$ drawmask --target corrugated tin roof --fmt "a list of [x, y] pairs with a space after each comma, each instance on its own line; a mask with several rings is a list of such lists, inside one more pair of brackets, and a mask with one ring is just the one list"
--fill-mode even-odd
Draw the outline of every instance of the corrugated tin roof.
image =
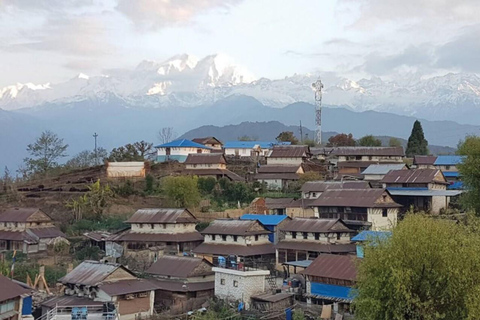
[[245, 214], [239, 218], [242, 220], [256, 220], [260, 221], [263, 225], [270, 226], [275, 226], [287, 219], [291, 219], [289, 216], [285, 215], [275, 215], [255, 214]]
[[87, 298], [74, 296], [58, 296], [49, 299], [41, 303], [41, 305], [49, 308], [62, 307], [85, 306], [103, 306], [104, 302], [99, 301], [95, 301]]
[[258, 168], [258, 172], [259, 174], [270, 173], [296, 173], [299, 169], [302, 166], [298, 165], [263, 165]]
[[129, 280], [120, 280], [120, 281], [104, 283], [99, 286], [99, 289], [106, 293], [110, 296], [115, 296], [129, 294], [134, 293], [145, 292], [154, 290], [158, 289], [156, 283], [148, 279], [133, 279]]
[[393, 203], [383, 202], [383, 196], [388, 195], [388, 191], [381, 189], [347, 189], [337, 190], [329, 189], [322, 193], [319, 198], [313, 201], [312, 206], [327, 207], [337, 206], [338, 207], [356, 207], [371, 208], [375, 207], [380, 208], [387, 208], [400, 207], [402, 206], [394, 202]]
[[[42, 211], [38, 208], [11, 208], [13, 209], [8, 209], [0, 213], [0, 222], [25, 222], [35, 213], [39, 211]], [[50, 217], [44, 221], [51, 221]], [[42, 212], [45, 214], [43, 211]]]
[[405, 156], [403, 147], [337, 147], [330, 153], [337, 156], [358, 156], [356, 155], [363, 156], [401, 156], [401, 157]]
[[156, 290], [161, 290], [175, 292], [195, 292], [200, 291], [213, 290], [215, 286], [215, 281], [197, 282], [188, 282], [186, 283], [182, 281], [178, 281], [158, 279], [151, 279], [150, 281], [156, 285]]
[[225, 164], [227, 163], [224, 155], [220, 153], [204, 153], [200, 154], [189, 154], [186, 159], [184, 163], [187, 165], [204, 164]]
[[8, 278], [0, 274], [0, 302], [1, 302], [12, 299], [19, 298], [21, 295], [30, 293], [30, 291], [26, 289], [15, 283]]
[[222, 144], [222, 142], [216, 138], [214, 137], [205, 137], [203, 138], [196, 138], [192, 139], [193, 142], [203, 144]]
[[226, 149], [251, 149], [255, 147], [256, 146], [258, 146], [263, 149], [270, 149], [274, 147], [272, 146], [279, 145], [290, 145], [290, 142], [265, 141], [227, 141], [229, 142], [225, 142], [224, 147]]
[[304, 145], [292, 145], [288, 146], [274, 146], [269, 158], [300, 158], [308, 156], [310, 152], [309, 147]]
[[330, 219], [308, 218], [294, 218], [286, 223], [281, 229], [282, 231], [299, 232], [332, 232], [335, 226], [335, 232], [354, 232], [345, 225], [341, 219]]
[[348, 255], [332, 255], [326, 254], [319, 256], [313, 261], [311, 265], [301, 272], [302, 274], [319, 277], [343, 280], [355, 281], [357, 272], [356, 270], [355, 261], [358, 259], [354, 256]]
[[278, 249], [282, 249], [302, 251], [308, 251], [320, 253], [356, 253], [356, 244], [327, 244], [317, 243], [310, 241], [293, 241], [281, 240], [275, 247]]
[[232, 181], [245, 181], [245, 178], [242, 177], [231, 171], [227, 169], [186, 169], [181, 172], [185, 175], [195, 175], [200, 177], [203, 176], [220, 176], [225, 177], [231, 180]]
[[[174, 277], [183, 278], [188, 278], [196, 268], [202, 264], [203, 262], [212, 266], [209, 261], [199, 258], [185, 257], [165, 255], [157, 259], [157, 261], [145, 272], [150, 274], [157, 275]], [[201, 274], [196, 274], [195, 276], [207, 275], [214, 274], [210, 267], [210, 272], [205, 272]]]
[[198, 231], [186, 233], [165, 234], [155, 233], [136, 233], [129, 230], [125, 232], [114, 236], [109, 238], [110, 241], [119, 242], [123, 241], [136, 242], [176, 242], [174, 243], [183, 242], [190, 242], [203, 241], [203, 237]]
[[256, 295], [251, 297], [251, 299], [258, 300], [264, 302], [268, 302], [275, 303], [284, 300], [289, 299], [293, 299], [293, 294], [287, 293], [278, 293], [274, 294], [264, 293], [266, 294]]
[[441, 171], [438, 169], [412, 169], [410, 170], [393, 170], [389, 172], [384, 176], [380, 182], [385, 183], [404, 183], [413, 184], [418, 183], [422, 184], [435, 182], [438, 183], [442, 183], [446, 184], [446, 180], [436, 180], [437, 174]]
[[323, 192], [328, 189], [367, 189], [371, 188], [368, 182], [364, 181], [309, 181], [304, 183], [300, 190], [303, 192]]
[[54, 238], [61, 237], [66, 238], [66, 235], [62, 232], [56, 227], [46, 227], [42, 228], [33, 228], [27, 229], [37, 237], [41, 239], [46, 238]]
[[404, 164], [370, 164], [362, 173], [362, 174], [367, 175], [373, 175], [377, 174], [378, 175], [387, 174], [389, 171], [394, 170], [401, 170], [405, 168], [407, 166]]
[[[365, 170], [369, 166], [373, 164], [379, 164], [379, 162], [377, 161], [342, 161], [337, 163], [337, 167], [340, 169], [341, 168], [365, 168]], [[396, 161], [382, 161], [383, 164], [397, 164], [400, 162]]]
[[284, 265], [300, 267], [306, 268], [307, 267], [314, 261], [312, 260], [300, 260], [298, 261], [290, 261], [282, 263]]
[[458, 190], [413, 190], [406, 188], [396, 189], [392, 189], [388, 188], [390, 194], [394, 196], [425, 196], [429, 197], [434, 196], [456, 196], [462, 193], [464, 191]]
[[462, 163], [465, 158], [465, 156], [455, 155], [438, 155], [434, 163], [434, 165], [457, 165]]
[[435, 156], [422, 156], [417, 155], [413, 157], [415, 158], [414, 159], [413, 163], [416, 165], [433, 165], [436, 160], [437, 157]]
[[93, 232], [89, 232], [82, 234], [86, 237], [98, 242], [105, 241], [110, 237], [113, 235], [109, 232], [105, 231], [91, 231]]
[[292, 198], [265, 198], [265, 203], [267, 207], [267, 208], [271, 209], [286, 208], [286, 206], [294, 201], [294, 199]]
[[259, 173], [254, 176], [255, 181], [256, 180], [298, 180], [300, 177], [300, 175], [295, 173]]
[[392, 233], [388, 231], [370, 231], [364, 230], [359, 233], [359, 234], [352, 238], [351, 239], [352, 242], [360, 242], [367, 241], [382, 240], [391, 237]]
[[443, 171], [444, 176], [447, 177], [458, 177], [460, 176], [459, 172], [455, 171], [456, 172], [450, 171]]
[[[125, 222], [130, 223], [164, 223], [168, 224], [183, 223], [196, 223], [197, 219], [193, 215], [188, 209], [164, 208], [152, 208], [148, 209], [140, 209], [136, 211], [132, 217]], [[184, 212], [187, 214], [188, 218], [181, 217]]]
[[25, 241], [25, 242], [33, 244], [39, 242], [33, 236], [24, 231], [16, 231], [0, 230], [0, 240], [21, 241]]
[[[200, 233], [205, 234], [233, 235], [245, 236], [249, 235], [266, 234], [271, 233], [257, 220], [235, 220], [233, 219], [229, 220], [225, 219], [226, 220], [215, 220], [206, 228]], [[257, 226], [261, 226], [262, 230], [255, 230]]]
[[244, 246], [244, 245], [217, 244], [209, 243], [202, 243], [193, 250], [193, 252], [199, 254], [222, 255], [226, 256], [230, 255], [245, 256], [263, 255], [270, 254], [275, 254], [275, 248], [272, 243], [257, 245]]
[[88, 260], [84, 261], [69, 273], [59, 280], [61, 283], [66, 284], [66, 283], [87, 285], [91, 286], [95, 286], [99, 284], [107, 278], [108, 276], [119, 268], [123, 268], [125, 270], [130, 273], [131, 272], [124, 268], [120, 264], [110, 263], [103, 263], [96, 261], [92, 261]]
[[155, 148], [164, 148], [171, 147], [169, 148], [176, 147], [193, 148], [210, 149], [212, 149], [211, 148], [199, 143], [194, 142], [190, 140], [184, 139], [180, 139], [178, 140], [172, 141], [167, 143], [155, 146]]

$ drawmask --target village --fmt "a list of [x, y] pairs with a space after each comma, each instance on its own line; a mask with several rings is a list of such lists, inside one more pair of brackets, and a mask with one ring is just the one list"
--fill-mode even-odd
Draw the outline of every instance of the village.
[[[459, 167], [466, 157], [461, 155], [407, 155], [402, 146], [310, 146], [286, 141], [232, 141], [224, 143], [215, 137], [201, 137], [192, 140], [180, 139], [155, 146], [156, 153], [152, 161], [108, 161], [91, 169], [76, 170], [78, 183], [93, 184], [85, 188], [62, 187], [62, 175], [52, 179], [14, 184], [14, 198], [4, 200], [0, 208], [0, 250], [3, 273], [0, 277], [0, 319], [117, 319], [293, 319], [355, 319], [353, 303], [357, 295], [357, 272], [367, 251], [392, 237], [392, 230], [408, 215], [425, 213], [432, 217], [461, 216], [465, 213], [459, 209], [459, 198], [465, 192]], [[107, 192], [109, 187], [125, 192], [125, 186], [147, 186], [155, 169], [165, 179], [194, 179], [195, 184], [211, 182], [211, 191], [225, 185], [234, 186], [223, 193], [234, 192], [236, 186], [255, 186], [250, 197], [233, 196], [231, 208], [212, 210], [213, 197], [206, 197], [193, 205], [187, 200], [195, 195], [178, 180], [180, 193], [172, 203], [149, 196], [135, 196], [141, 200], [117, 227], [105, 223], [99, 227], [86, 229], [74, 235], [52, 217], [73, 214], [67, 225], [95, 219], [88, 215], [93, 207], [84, 207], [76, 200], [61, 208], [45, 204], [53, 202], [52, 195], [84, 194], [83, 200], [97, 191]], [[20, 274], [23, 261], [36, 261], [35, 267]], [[65, 269], [53, 273], [60, 265]], [[175, 204], [168, 207], [157, 203]]]

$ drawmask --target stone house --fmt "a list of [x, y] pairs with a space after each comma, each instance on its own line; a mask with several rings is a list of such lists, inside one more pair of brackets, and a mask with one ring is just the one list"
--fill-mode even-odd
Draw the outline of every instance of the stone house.
[[364, 181], [307, 181], [302, 185], [301, 190], [303, 199], [318, 199], [322, 193], [328, 189], [369, 189], [370, 187], [369, 183]]
[[291, 218], [286, 215], [278, 215], [256, 214], [245, 214], [240, 217], [240, 220], [257, 220], [268, 230], [272, 232], [269, 235], [269, 241], [275, 244], [284, 237], [280, 230]]
[[275, 250], [273, 244], [269, 240], [270, 231], [257, 220], [247, 220], [221, 219], [214, 221], [205, 229], [201, 232], [204, 237], [204, 242], [193, 250], [195, 256], [205, 258], [216, 266], [227, 266], [225, 267], [240, 269], [244, 267], [267, 267], [274, 264]]
[[431, 169], [435, 168], [434, 166], [435, 160], [438, 158], [435, 156], [427, 156], [415, 155], [413, 161], [413, 167], [417, 169]]
[[189, 154], [184, 162], [186, 167], [182, 172], [182, 174], [191, 175], [195, 175], [199, 177], [213, 177], [217, 180], [224, 177], [232, 181], [245, 181], [245, 179], [227, 169], [227, 163], [226, 159], [224, 155], [220, 153], [209, 153], [205, 154]]
[[408, 168], [405, 164], [401, 163], [397, 164], [372, 164], [370, 165], [361, 173], [365, 181], [376, 182], [377, 182], [383, 179], [383, 178], [389, 171], [394, 170], [408, 170]]
[[26, 289], [10, 279], [0, 274], [0, 319], [5, 320], [18, 320], [22, 319], [22, 316], [29, 316], [32, 320], [31, 316], [32, 310], [32, 304], [30, 290]]
[[196, 138], [192, 139], [193, 142], [201, 144], [207, 147], [211, 148], [211, 151], [214, 152], [217, 150], [221, 151], [223, 147], [223, 143], [221, 141], [214, 137], [206, 137], [204, 138]]
[[53, 223], [53, 220], [44, 212], [37, 208], [10, 208], [0, 213], [0, 251], [5, 250], [18, 250], [24, 253], [34, 253], [46, 251], [49, 243], [53, 240], [59, 238], [68, 243], [65, 234], [58, 229]]
[[457, 155], [441, 155], [436, 158], [434, 163], [434, 167], [441, 170], [447, 181], [451, 184], [456, 183], [454, 182], [460, 181], [460, 175], [458, 169], [458, 165], [462, 163], [465, 157]]
[[346, 224], [340, 219], [295, 218], [286, 223], [280, 230], [284, 235], [284, 239], [280, 240], [276, 246], [276, 261], [277, 267], [286, 262], [295, 261], [312, 260], [321, 254], [325, 253], [344, 254], [354, 253], [356, 249], [350, 240], [355, 233], [355, 231], [348, 228]]
[[311, 158], [311, 155], [309, 147], [304, 145], [287, 145], [289, 146], [282, 145], [274, 146], [271, 152], [267, 158], [267, 165], [300, 165], [307, 159]]
[[156, 161], [158, 162], [173, 161], [184, 162], [189, 154], [211, 153], [211, 148], [199, 143], [194, 142], [186, 139], [180, 139], [160, 145], [154, 146], [157, 150], [157, 154]]
[[257, 169], [257, 173], [254, 177], [255, 180], [266, 184], [269, 190], [282, 190], [288, 188], [289, 184], [298, 180], [302, 174], [306, 173], [305, 172], [301, 164], [296, 164], [270, 165], [269, 164], [261, 166]]

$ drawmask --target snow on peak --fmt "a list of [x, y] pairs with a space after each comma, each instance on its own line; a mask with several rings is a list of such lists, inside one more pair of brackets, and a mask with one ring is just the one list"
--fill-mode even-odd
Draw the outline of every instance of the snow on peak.
[[156, 72], [161, 75], [168, 75], [172, 72], [182, 72], [187, 69], [194, 69], [198, 62], [197, 58], [191, 55], [185, 54], [180, 54], [182, 55], [177, 55], [170, 58], [159, 65]]
[[81, 79], [83, 79], [88, 80], [89, 78], [89, 76], [85, 74], [81, 73], [79, 73], [76, 78]]

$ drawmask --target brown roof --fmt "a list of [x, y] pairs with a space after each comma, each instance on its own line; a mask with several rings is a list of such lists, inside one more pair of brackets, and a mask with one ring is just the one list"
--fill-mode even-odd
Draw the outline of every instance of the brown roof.
[[355, 155], [364, 156], [399, 156], [403, 157], [405, 155], [403, 147], [337, 147], [330, 153], [337, 156], [357, 156]]
[[323, 192], [328, 189], [367, 189], [371, 188], [368, 182], [364, 181], [309, 181], [305, 183], [301, 186], [301, 191], [306, 192]]
[[288, 207], [294, 200], [293, 198], [265, 198], [265, 204], [267, 208], [272, 209], [279, 209]]
[[105, 231], [91, 231], [93, 232], [89, 232], [82, 234], [86, 237], [93, 240], [98, 242], [105, 241], [110, 237], [113, 235], [109, 232]]
[[176, 292], [195, 292], [200, 291], [213, 290], [215, 286], [215, 281], [197, 282], [188, 282], [186, 283], [182, 281], [178, 281], [158, 279], [151, 279], [150, 281], [156, 286], [156, 290], [160, 290]]
[[275, 247], [278, 249], [284, 249], [302, 251], [308, 251], [322, 253], [356, 253], [356, 244], [327, 244], [317, 243], [310, 241], [291, 241], [281, 240]]
[[[11, 208], [13, 209], [8, 209], [1, 213], [0, 214], [0, 222], [25, 222], [35, 213], [39, 211], [42, 211], [38, 208]], [[45, 220], [46, 221], [51, 221], [50, 217], [49, 219]], [[45, 214], [43, 211], [42, 212]]]
[[416, 165], [433, 165], [437, 158], [436, 156], [420, 156], [416, 155], [415, 157], [414, 155], [414, 159], [413, 163]]
[[261, 301], [266, 302], [271, 302], [273, 303], [281, 301], [287, 299], [291, 299], [293, 298], [293, 294], [287, 293], [281, 293], [273, 294], [267, 293], [265, 294], [253, 296], [251, 297], [252, 299]]
[[308, 156], [309, 153], [310, 155], [310, 150], [308, 146], [302, 145], [298, 145], [280, 146], [276, 145], [278, 146], [273, 146], [273, 150], [269, 156], [271, 158], [293, 158], [304, 157]]
[[206, 164], [225, 164], [227, 163], [224, 154], [218, 153], [204, 153], [200, 154], [189, 154], [186, 159], [184, 163], [187, 165]]
[[107, 240], [111, 241], [118, 242], [124, 241], [137, 242], [190, 242], [203, 241], [203, 237], [198, 231], [186, 233], [165, 234], [153, 233], [136, 233], [129, 230], [118, 235], [114, 235]]
[[145, 279], [132, 279], [130, 280], [122, 280], [113, 282], [109, 282], [101, 284], [98, 288], [111, 296], [115, 296], [128, 294], [135, 293], [150, 291], [157, 289], [156, 284], [152, 281]]
[[265, 173], [259, 173], [253, 177], [257, 180], [275, 180], [279, 179], [284, 180], [298, 180], [300, 177], [300, 175], [295, 173], [269, 173], [263, 174]]
[[242, 177], [231, 171], [227, 169], [217, 169], [213, 168], [215, 169], [186, 169], [182, 171], [182, 174], [189, 175], [195, 175], [200, 177], [203, 176], [216, 176], [225, 177], [231, 180], [232, 181], [245, 181], [245, 178]]
[[[404, 183], [413, 184], [418, 183], [422, 184], [435, 182], [438, 183], [448, 184], [439, 169], [412, 169], [410, 170], [393, 170], [387, 173], [380, 182], [383, 183]], [[439, 174], [443, 176], [443, 180], [436, 180], [435, 178]]]
[[214, 137], [206, 137], [202, 138], [196, 138], [192, 139], [192, 141], [197, 143], [205, 145], [206, 144], [221, 144], [222, 146], [222, 142], [216, 138]]
[[30, 291], [26, 289], [14, 282], [8, 278], [0, 274], [0, 302], [1, 302], [12, 299], [18, 298], [22, 295], [24, 294], [28, 294]]
[[41, 239], [46, 238], [54, 238], [61, 237], [66, 238], [66, 235], [62, 232], [56, 227], [46, 227], [42, 228], [31, 228], [27, 230], [32, 233], [37, 237]]
[[215, 220], [206, 228], [200, 233], [205, 234], [231, 235], [247, 236], [250, 235], [267, 234], [271, 233], [257, 220], [239, 220], [218, 219], [220, 220]]
[[[200, 258], [186, 257], [164, 255], [157, 260], [146, 272], [150, 274], [157, 275], [174, 277], [183, 278], [188, 278], [195, 270], [198, 267], [203, 263], [205, 263], [211, 266], [211, 263], [206, 260]], [[207, 275], [214, 274], [214, 272], [210, 270], [199, 274], [195, 274], [195, 276], [200, 275]]]
[[340, 168], [366, 168], [371, 165], [374, 164], [397, 164], [402, 162], [394, 161], [381, 161], [383, 162], [377, 161], [342, 161], [337, 163], [337, 167]]
[[0, 240], [20, 241], [24, 241], [27, 243], [34, 244], [38, 242], [36, 238], [32, 235], [24, 231], [16, 231], [0, 230]]
[[340, 232], [354, 232], [345, 225], [341, 219], [329, 219], [307, 218], [295, 218], [286, 222], [281, 228], [282, 231], [297, 232], [333, 232], [331, 231]]
[[257, 255], [275, 254], [275, 249], [272, 243], [257, 245], [244, 246], [244, 245], [223, 244], [203, 243], [193, 249], [193, 252], [199, 254], [222, 255], [252, 256]]
[[[327, 190], [320, 195], [320, 197], [312, 202], [312, 206], [327, 207], [349, 207], [378, 208], [387, 208], [400, 207], [402, 206], [394, 202], [389, 203], [381, 201], [385, 194], [389, 198], [388, 190], [373, 188], [371, 189], [352, 189], [332, 190], [334, 189]], [[408, 170], [400, 170], [404, 172]]]
[[357, 258], [352, 255], [334, 255], [324, 254], [326, 255], [321, 255], [314, 260], [306, 269], [301, 272], [306, 275], [314, 276], [326, 278], [344, 280], [355, 281], [357, 272], [356, 269], [355, 262]]
[[195, 217], [188, 209], [162, 208], [153, 208], [149, 209], [140, 209], [135, 212], [132, 217], [125, 222], [130, 223], [164, 223], [168, 224], [183, 223], [196, 223], [197, 219]]
[[259, 167], [257, 172], [260, 174], [269, 173], [296, 173], [299, 169], [302, 166], [298, 165], [264, 165]]
[[49, 308], [62, 307], [85, 306], [103, 306], [104, 302], [100, 301], [95, 301], [84, 297], [70, 296], [58, 296], [47, 300], [41, 303], [41, 305]]
[[103, 281], [112, 273], [118, 269], [121, 268], [130, 273], [131, 272], [126, 269], [121, 265], [114, 263], [103, 263], [96, 261], [86, 260], [80, 264], [69, 273], [59, 280], [61, 283], [66, 284], [66, 283], [77, 284], [93, 286], [97, 286]]

